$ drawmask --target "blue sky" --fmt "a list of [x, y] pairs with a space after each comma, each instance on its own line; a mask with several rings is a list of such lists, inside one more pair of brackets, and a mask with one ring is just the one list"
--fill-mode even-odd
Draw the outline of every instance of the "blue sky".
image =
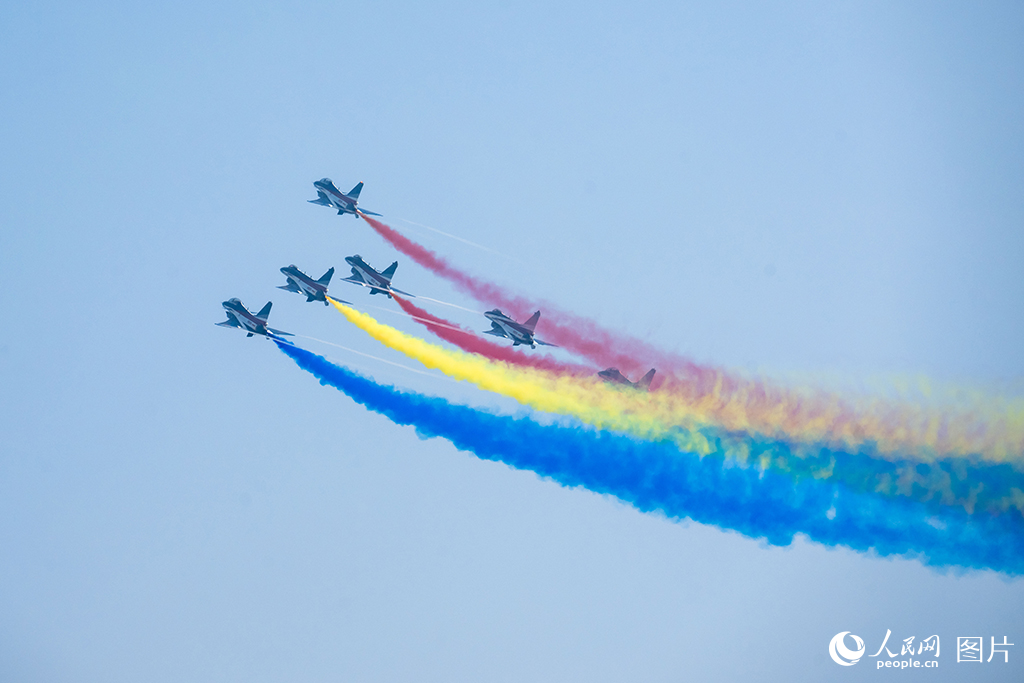
[[[826, 644], [840, 630], [860, 634], [873, 651], [889, 628], [895, 638], [941, 634], [945, 650], [935, 680], [958, 680], [954, 638], [972, 634], [1023, 641], [1024, 585], [989, 574], [941, 575], [910, 560], [882, 560], [805, 543], [781, 550], [720, 530], [641, 514], [612, 500], [485, 462], [372, 415], [300, 371], [270, 344], [219, 328], [220, 302], [236, 295], [253, 309], [272, 299], [272, 325], [402, 363], [348, 326], [338, 314], [276, 289], [289, 262], [316, 276], [356, 252], [377, 266], [400, 260], [396, 286], [475, 308], [474, 304], [399, 255], [357, 221], [308, 204], [314, 179], [329, 175], [344, 187], [365, 180], [362, 204], [469, 270], [704, 361], [752, 373], [874, 390], [904, 378], [1020, 395], [1024, 317], [1024, 12], [1012, 3], [786, 4], [778, 6], [590, 3], [169, 4], [7, 3], [0, 7], [0, 298], [6, 329], [0, 352], [0, 679], [20, 681], [246, 680], [819, 680], [837, 675]], [[517, 406], [494, 396], [307, 341], [308, 347], [385, 382], [511, 413]], [[978, 668], [978, 680], [1020, 680], [1024, 650]], [[495, 255], [407, 223], [424, 224], [487, 246]], [[858, 680], [883, 675], [863, 664], [841, 672]], [[469, 327], [482, 324], [472, 314], [438, 310]], [[379, 318], [418, 332], [398, 317], [375, 310]]]

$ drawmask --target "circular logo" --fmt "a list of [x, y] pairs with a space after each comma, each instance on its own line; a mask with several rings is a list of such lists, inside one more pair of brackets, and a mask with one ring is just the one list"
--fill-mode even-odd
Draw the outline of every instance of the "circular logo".
[[[863, 655], [865, 651], [863, 640], [859, 637], [851, 634], [847, 631], [836, 634], [829, 643], [829, 653], [832, 659], [838, 664], [844, 666], [851, 666], [857, 663]], [[848, 634], [856, 644], [856, 650], [852, 650], [846, 647], [844, 640]]]

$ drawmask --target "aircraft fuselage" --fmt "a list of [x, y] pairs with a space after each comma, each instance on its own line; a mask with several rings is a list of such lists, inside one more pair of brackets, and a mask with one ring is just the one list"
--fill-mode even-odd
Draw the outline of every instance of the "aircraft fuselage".
[[617, 368], [609, 368], [609, 369], [601, 371], [597, 373], [600, 378], [610, 383], [630, 386], [634, 386], [634, 383], [624, 376], [621, 373]]
[[346, 257], [345, 260], [351, 267], [353, 276], [361, 280], [364, 286], [371, 288], [371, 293], [383, 293], [390, 296], [391, 285], [389, 281], [357, 255], [350, 257]]
[[324, 195], [328, 201], [331, 207], [336, 209], [345, 213], [356, 214], [357, 201], [349, 197], [340, 191], [333, 183], [326, 179], [313, 182], [316, 189]]
[[528, 330], [518, 323], [501, 313], [489, 312], [484, 314], [493, 324], [498, 326], [507, 338], [513, 340], [514, 345], [525, 344], [535, 348], [534, 335]]
[[310, 278], [293, 266], [279, 269], [286, 277], [299, 291], [310, 299], [327, 303], [326, 300], [327, 287]]
[[227, 301], [221, 303], [230, 318], [234, 320], [238, 327], [252, 334], [258, 334], [269, 336], [269, 332], [266, 325], [266, 322], [258, 318], [246, 309], [237, 298]]

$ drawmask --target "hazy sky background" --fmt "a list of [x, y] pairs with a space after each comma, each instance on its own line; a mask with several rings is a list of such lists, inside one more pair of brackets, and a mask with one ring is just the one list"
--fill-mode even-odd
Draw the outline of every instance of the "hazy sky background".
[[[329, 175], [344, 189], [365, 180], [361, 204], [468, 270], [703, 361], [747, 372], [876, 390], [909, 378], [1020, 395], [1024, 386], [1024, 9], [1018, 3], [788, 3], [769, 9], [754, 3], [212, 3], [3, 3], [0, 10], [0, 364], [0, 681], [496, 681], [875, 680], [873, 660], [842, 670], [827, 657], [827, 642], [840, 630], [859, 634], [873, 653], [888, 628], [895, 638], [942, 636], [941, 669], [897, 674], [920, 680], [1024, 680], [1024, 583], [985, 572], [946, 576], [910, 560], [887, 560], [803, 542], [779, 549], [712, 527], [671, 521], [428, 441], [320, 385], [264, 340], [219, 327], [222, 301], [235, 295], [253, 310], [273, 299], [271, 325], [413, 366], [351, 328], [337, 312], [275, 289], [290, 262], [316, 277], [355, 252], [380, 268], [398, 258], [396, 287], [481, 308], [394, 251], [361, 222], [306, 203], [314, 180]], [[302, 339], [301, 344], [384, 382], [506, 412], [520, 410], [507, 400]], [[1010, 637], [1010, 663], [955, 664], [956, 636]], [[483, 330], [485, 319], [450, 309], [432, 311]], [[482, 251], [404, 221], [431, 226], [496, 250]], [[374, 316], [419, 335], [421, 327], [372, 308]], [[351, 287], [348, 300], [389, 306]]]

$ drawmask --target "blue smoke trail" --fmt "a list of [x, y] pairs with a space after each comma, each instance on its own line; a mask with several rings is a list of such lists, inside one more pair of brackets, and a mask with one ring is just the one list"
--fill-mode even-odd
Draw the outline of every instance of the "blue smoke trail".
[[1011, 464], [986, 462], [979, 457], [944, 457], [929, 463], [906, 457], [899, 459], [879, 453], [875, 444], [869, 442], [860, 445], [854, 450], [845, 450], [825, 444], [795, 441], [783, 436], [768, 437], [752, 433], [701, 428], [700, 433], [729, 453], [746, 452], [749, 461], [757, 463], [760, 468], [777, 470], [796, 480], [807, 478], [826, 479], [850, 490], [890, 498], [908, 498], [923, 504], [934, 514], [940, 514], [945, 509], [958, 507], [972, 514], [976, 512], [998, 514], [1011, 510], [1019, 515], [1024, 509], [1024, 473]]
[[841, 545], [862, 552], [908, 556], [937, 567], [987, 568], [1013, 575], [1024, 574], [1024, 521], [1016, 510], [1000, 515], [967, 513], [954, 508], [936, 512], [915, 501], [854, 492], [841, 485], [809, 478], [795, 480], [781, 473], [729, 466], [723, 456], [682, 453], [670, 443], [640, 441], [627, 436], [581, 427], [540, 424], [529, 418], [501, 416], [435, 398], [382, 386], [299, 347], [275, 341], [281, 350], [323, 383], [338, 388], [353, 400], [401, 425], [412, 425], [421, 438], [440, 437], [481, 458], [532, 471], [568, 487], [581, 486], [595, 492], [612, 495], [644, 512], [660, 512], [673, 519], [688, 518], [762, 539], [773, 545], [789, 545], [797, 532], [826, 545]]

